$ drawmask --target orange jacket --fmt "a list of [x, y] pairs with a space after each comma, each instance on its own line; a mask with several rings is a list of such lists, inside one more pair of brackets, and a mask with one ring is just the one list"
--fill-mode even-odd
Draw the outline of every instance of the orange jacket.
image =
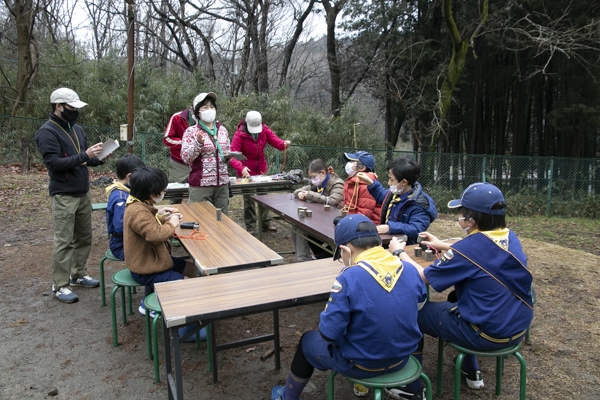
[[[354, 176], [347, 179], [344, 183], [344, 205], [348, 210], [348, 214], [362, 214], [369, 218], [376, 225], [380, 225], [381, 204], [377, 204], [376, 200], [371, 195], [368, 190], [367, 185]], [[366, 174], [373, 180], [377, 180], [376, 174], [370, 172]]]

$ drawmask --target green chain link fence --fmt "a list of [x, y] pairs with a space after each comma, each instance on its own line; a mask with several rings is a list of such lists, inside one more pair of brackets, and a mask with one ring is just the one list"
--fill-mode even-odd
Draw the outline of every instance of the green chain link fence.
[[[588, 159], [518, 156], [499, 156], [435, 153], [401, 152], [382, 150], [368, 150], [374, 155], [376, 162], [376, 172], [383, 183], [387, 184], [387, 164], [398, 157], [416, 158], [422, 169], [419, 181], [425, 189], [435, 200], [439, 210], [443, 212], [448, 201], [457, 197], [468, 184], [479, 181], [486, 181], [494, 184], [502, 190], [507, 199], [509, 215], [531, 215], [540, 214], [577, 217], [600, 218], [600, 159]], [[29, 150], [29, 160], [30, 164], [41, 163], [41, 158], [33, 139], [35, 133], [46, 120], [0, 116], [0, 155], [2, 164], [20, 163], [24, 160], [25, 148]], [[311, 160], [322, 158], [340, 177], [345, 178], [343, 152], [355, 152], [355, 149], [317, 146], [292, 146], [284, 153], [267, 146], [265, 153], [270, 167], [268, 174], [278, 174], [282, 168], [287, 172], [292, 169], [305, 169]], [[168, 170], [169, 150], [162, 144], [162, 134], [137, 132], [133, 144], [133, 153], [143, 159], [146, 164]], [[119, 128], [83, 126], [88, 137], [88, 145], [119, 137]], [[99, 170], [114, 171], [114, 163], [127, 152], [127, 142], [120, 142], [121, 146], [113, 155], [110, 161]]]

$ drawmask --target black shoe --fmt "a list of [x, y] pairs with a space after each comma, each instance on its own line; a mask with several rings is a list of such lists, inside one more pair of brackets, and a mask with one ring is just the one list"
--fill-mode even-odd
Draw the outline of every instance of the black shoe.
[[384, 389], [385, 393], [390, 397], [397, 400], [422, 400], [426, 398], [425, 391], [425, 387], [416, 393], [409, 392], [405, 386], [401, 386], [399, 387], [387, 389], [388, 388]]

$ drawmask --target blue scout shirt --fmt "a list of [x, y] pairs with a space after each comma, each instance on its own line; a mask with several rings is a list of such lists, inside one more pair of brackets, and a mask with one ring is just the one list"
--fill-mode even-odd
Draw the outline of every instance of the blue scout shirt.
[[106, 218], [107, 230], [110, 237], [109, 242], [109, 247], [114, 256], [124, 261], [123, 234], [123, 220], [126, 202], [129, 195], [129, 187], [116, 182], [105, 189], [108, 195], [108, 200], [106, 212]]
[[500, 229], [495, 231], [473, 232], [467, 237], [455, 243], [451, 247], [441, 258], [425, 269], [424, 273], [432, 288], [440, 292], [454, 285], [458, 299], [458, 311], [463, 319], [477, 326], [485, 333], [496, 338], [507, 338], [528, 328], [533, 317], [531, 291], [532, 277], [527, 267], [526, 258], [519, 240], [515, 234], [507, 229]]
[[[389, 234], [404, 234], [408, 237], [407, 244], [415, 244], [419, 233], [427, 230], [429, 226], [437, 217], [437, 211], [433, 199], [423, 191], [420, 183], [416, 182], [411, 191], [400, 195], [392, 195], [389, 189], [385, 189], [379, 181], [375, 181], [372, 185], [368, 186], [369, 193], [373, 196], [378, 204], [382, 204], [380, 224], [389, 226]], [[401, 201], [396, 201], [399, 197]]]
[[[383, 368], [396, 363], [416, 350], [422, 336], [417, 323], [418, 310], [427, 297], [426, 288], [416, 269], [410, 264], [401, 264], [399, 259], [378, 246], [362, 252], [355, 261], [363, 263], [364, 267], [356, 265], [344, 269], [334, 283], [327, 306], [320, 316], [319, 329], [322, 335], [334, 341], [340, 347], [343, 358], [368, 368]], [[382, 277], [381, 284], [367, 269], [379, 272]]]

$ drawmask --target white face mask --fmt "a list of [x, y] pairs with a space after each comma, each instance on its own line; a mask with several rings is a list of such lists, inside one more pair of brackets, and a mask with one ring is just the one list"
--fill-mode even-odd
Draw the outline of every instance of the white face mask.
[[211, 123], [215, 120], [216, 116], [216, 110], [214, 109], [207, 109], [209, 110], [202, 111], [200, 112], [200, 116], [203, 122]]
[[467, 235], [469, 235], [468, 230], [470, 229], [469, 227], [465, 228], [463, 228], [460, 224], [460, 220], [465, 220], [467, 219], [463, 217], [459, 217], [457, 221], [457, 223], [460, 229]]
[[345, 167], [345, 171], [349, 177], [355, 176], [354, 175], [358, 172], [352, 168], [355, 166], [353, 162], [348, 162]]
[[164, 198], [164, 192], [158, 197], [151, 197], [152, 199], [155, 203], [156, 204], [160, 203]]
[[321, 175], [317, 175], [316, 177], [311, 179], [311, 184], [315, 186], [317, 186], [321, 185], [324, 180], [324, 179]]
[[398, 189], [397, 185], [395, 186], [390, 187], [390, 192], [394, 195], [399, 195], [403, 193], [404, 191], [404, 187], [403, 187], [400, 189]]

